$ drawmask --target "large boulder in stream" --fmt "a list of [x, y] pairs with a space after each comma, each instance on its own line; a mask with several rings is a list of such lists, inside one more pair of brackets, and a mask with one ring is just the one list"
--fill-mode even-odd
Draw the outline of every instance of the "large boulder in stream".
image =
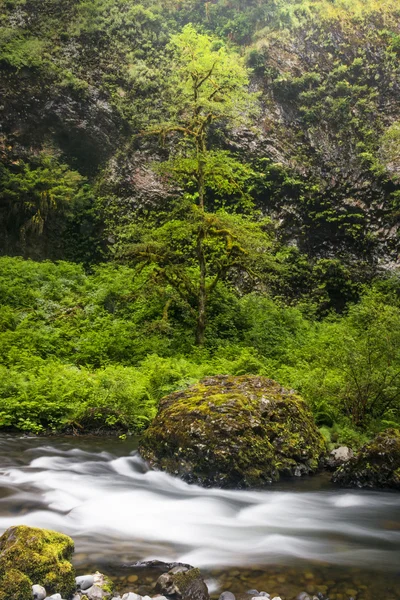
[[59, 592], [64, 597], [69, 598], [76, 588], [74, 568], [70, 562], [74, 549], [74, 544], [71, 538], [63, 534], [48, 530], [23, 526], [15, 526], [8, 529], [0, 538], [0, 600], [32, 600], [32, 584], [44, 586], [48, 594]]
[[220, 376], [206, 378], [184, 391], [175, 392], [161, 400], [157, 416], [142, 437], [139, 449], [143, 457], [154, 467], [182, 477], [186, 481], [208, 486], [233, 487], [259, 487], [277, 480], [282, 476], [297, 476], [316, 472], [326, 451], [325, 443], [315, 424], [310, 410], [304, 400], [292, 390], [287, 390], [274, 381], [260, 376]]
[[389, 429], [377, 435], [371, 442], [364, 445], [355, 457], [351, 458], [336, 471], [332, 478], [334, 482], [346, 487], [389, 488], [400, 489], [400, 430], [394, 429]]

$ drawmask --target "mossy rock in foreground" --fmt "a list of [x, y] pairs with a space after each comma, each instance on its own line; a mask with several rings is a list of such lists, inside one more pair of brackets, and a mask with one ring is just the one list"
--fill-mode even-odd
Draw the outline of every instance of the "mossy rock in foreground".
[[400, 490], [400, 430], [394, 429], [389, 429], [377, 435], [371, 442], [364, 445], [356, 456], [348, 461], [335, 472], [332, 478], [334, 482], [346, 487], [391, 488]]
[[208, 486], [237, 487], [258, 487], [277, 480], [282, 476], [302, 475], [315, 472], [326, 450], [325, 443], [314, 422], [313, 417], [305, 401], [298, 395], [281, 387], [278, 383], [264, 377], [252, 376], [233, 377], [221, 375], [204, 379], [187, 390], [174, 393], [161, 400], [157, 416], [142, 437], [139, 449], [142, 456], [154, 467], [182, 477], [186, 481]]
[[[44, 586], [48, 594], [58, 592], [64, 597], [70, 597], [75, 590], [75, 572], [70, 562], [74, 549], [74, 545], [72, 539], [65, 535], [53, 531], [25, 526], [16, 526], [8, 529], [0, 538], [0, 599], [14, 600], [32, 600], [32, 584], [38, 584]], [[20, 587], [10, 594], [10, 581], [15, 586]], [[29, 595], [27, 592], [29, 582]]]

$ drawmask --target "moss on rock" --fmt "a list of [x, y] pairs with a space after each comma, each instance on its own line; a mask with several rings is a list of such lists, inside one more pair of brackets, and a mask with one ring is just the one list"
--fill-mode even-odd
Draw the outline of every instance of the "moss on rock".
[[32, 600], [32, 582], [28, 577], [19, 571], [14, 569], [9, 569], [0, 579], [0, 600]]
[[394, 429], [389, 429], [377, 435], [371, 442], [364, 445], [356, 456], [337, 469], [332, 478], [334, 482], [347, 487], [389, 488], [400, 489], [400, 430]]
[[157, 416], [142, 437], [140, 445], [140, 453], [154, 467], [180, 476], [187, 481], [209, 486], [238, 487], [260, 486], [278, 480], [281, 475], [301, 475], [315, 472], [326, 449], [324, 440], [315, 425], [311, 412], [303, 399], [295, 393], [281, 387], [278, 383], [264, 377], [252, 376], [221, 376], [204, 378], [189, 389], [171, 394], [161, 401]]
[[[11, 571], [17, 574], [21, 582], [29, 581], [30, 585], [37, 584], [44, 586], [48, 594], [59, 592], [63, 597], [68, 597], [75, 591], [75, 572], [70, 560], [75, 547], [71, 538], [60, 533], [48, 530], [23, 526], [16, 526], [8, 529], [0, 538], [0, 590], [7, 590], [6, 579]], [[18, 600], [23, 600], [25, 596], [21, 596]], [[33, 595], [31, 588], [29, 598]]]

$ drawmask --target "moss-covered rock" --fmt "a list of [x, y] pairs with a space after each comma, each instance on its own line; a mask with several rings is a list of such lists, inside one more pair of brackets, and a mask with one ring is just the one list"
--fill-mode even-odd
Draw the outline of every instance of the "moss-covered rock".
[[[74, 548], [73, 540], [65, 535], [53, 531], [25, 526], [16, 526], [8, 529], [0, 538], [0, 598], [2, 598], [1, 593], [8, 592], [9, 572], [14, 571], [15, 580], [21, 582], [22, 589], [25, 594], [26, 582], [30, 585], [37, 584], [44, 586], [48, 594], [58, 592], [64, 597], [69, 597], [75, 589], [75, 572], [70, 561]], [[30, 586], [28, 598], [31, 600], [32, 591]], [[24, 600], [25, 596], [21, 595], [17, 600]]]
[[332, 478], [334, 482], [347, 487], [352, 486], [374, 488], [389, 488], [400, 489], [400, 430], [393, 429], [389, 429], [377, 435], [371, 442], [364, 445], [356, 456], [348, 461], [335, 472]]
[[28, 577], [19, 571], [14, 569], [9, 569], [0, 579], [0, 600], [32, 600], [32, 582]]
[[315, 472], [325, 451], [325, 442], [316, 427], [311, 412], [303, 399], [298, 395], [281, 387], [278, 383], [263, 377], [253, 376], [221, 376], [204, 378], [196, 385], [184, 391], [174, 393], [162, 399], [156, 418], [141, 438], [140, 451], [151, 466], [179, 476], [188, 481], [208, 486], [239, 487], [259, 486], [278, 480], [281, 475], [301, 475]]

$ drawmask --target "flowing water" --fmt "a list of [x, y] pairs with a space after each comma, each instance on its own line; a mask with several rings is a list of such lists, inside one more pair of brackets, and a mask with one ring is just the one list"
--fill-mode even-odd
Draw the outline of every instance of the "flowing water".
[[343, 490], [332, 487], [324, 476], [286, 482], [261, 491], [234, 491], [199, 488], [160, 472], [149, 471], [135, 450], [135, 440], [124, 441], [94, 438], [36, 438], [1, 436], [0, 444], [0, 534], [10, 525], [23, 524], [54, 529], [70, 535], [76, 543], [75, 565], [79, 573], [98, 568], [115, 578], [121, 590], [149, 591], [156, 575], [148, 570], [129, 566], [139, 560], [181, 561], [200, 567], [209, 579], [211, 589], [216, 595], [225, 588], [237, 593], [252, 588], [280, 595], [283, 599], [290, 600], [303, 590], [313, 593], [320, 591], [334, 600], [347, 600], [350, 596], [362, 600], [400, 600], [400, 497], [397, 493]]

